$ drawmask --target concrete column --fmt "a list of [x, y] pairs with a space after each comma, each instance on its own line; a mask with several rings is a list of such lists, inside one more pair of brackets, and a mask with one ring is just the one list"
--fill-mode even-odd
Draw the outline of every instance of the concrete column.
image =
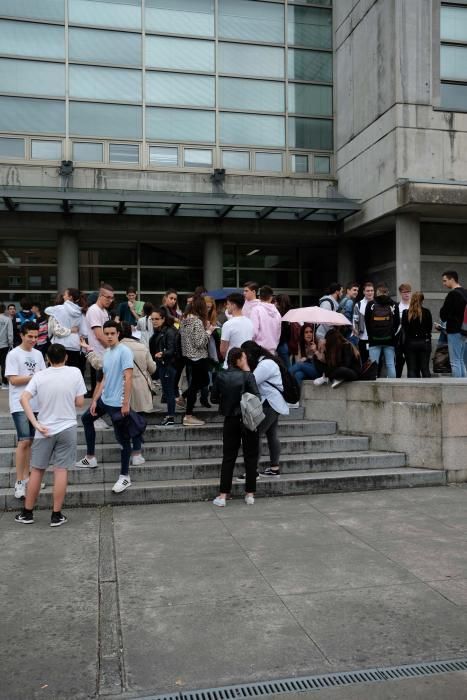
[[223, 248], [222, 237], [217, 235], [214, 235], [205, 237], [204, 246], [204, 285], [208, 290], [223, 287]]
[[355, 245], [353, 241], [342, 240], [338, 242], [337, 259], [337, 275], [338, 279], [336, 280], [345, 286], [348, 282], [352, 282], [356, 280], [356, 266]]
[[418, 216], [410, 214], [396, 214], [396, 287], [398, 288], [401, 283], [407, 282], [411, 284], [413, 292], [421, 289], [420, 235], [420, 226]]
[[59, 232], [57, 240], [57, 279], [58, 291], [61, 292], [68, 287], [79, 288], [79, 271], [78, 238], [75, 232]]

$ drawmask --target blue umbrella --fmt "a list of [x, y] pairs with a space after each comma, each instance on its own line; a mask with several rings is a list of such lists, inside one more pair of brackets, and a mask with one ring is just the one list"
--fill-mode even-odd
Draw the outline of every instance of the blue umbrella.
[[233, 293], [238, 293], [243, 294], [243, 288], [228, 288], [220, 288], [212, 290], [206, 292], [205, 296], [209, 296], [216, 300], [223, 300], [229, 295]]

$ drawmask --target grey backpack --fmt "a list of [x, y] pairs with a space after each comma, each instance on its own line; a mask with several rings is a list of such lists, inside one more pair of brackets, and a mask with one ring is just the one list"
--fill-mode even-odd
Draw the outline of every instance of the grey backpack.
[[249, 392], [243, 392], [240, 403], [243, 424], [249, 431], [256, 431], [258, 427], [265, 417], [262, 406], [262, 403], [259, 397]]

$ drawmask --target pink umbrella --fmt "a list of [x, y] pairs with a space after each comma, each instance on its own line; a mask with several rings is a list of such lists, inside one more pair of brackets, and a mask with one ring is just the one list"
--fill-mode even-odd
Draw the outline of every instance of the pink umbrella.
[[324, 324], [338, 326], [352, 325], [343, 314], [329, 310], [327, 310], [317, 306], [310, 306], [301, 308], [293, 309], [287, 312], [282, 318], [283, 321], [292, 322], [318, 324]]

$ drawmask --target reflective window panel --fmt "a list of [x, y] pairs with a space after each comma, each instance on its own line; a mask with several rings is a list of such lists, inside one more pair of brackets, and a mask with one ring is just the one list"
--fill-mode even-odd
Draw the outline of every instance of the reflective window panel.
[[441, 40], [462, 41], [467, 41], [467, 7], [441, 6], [441, 23], [440, 28]]
[[[92, 291], [98, 289], [101, 279], [112, 286], [116, 290], [125, 290], [130, 286], [137, 287], [137, 272], [136, 268], [122, 266], [122, 267], [94, 267], [79, 267], [79, 288], [84, 291]], [[106, 260], [105, 264], [107, 264], [107, 257]]]
[[167, 73], [146, 71], [146, 102], [151, 103], [181, 105], [187, 105], [215, 107], [215, 78], [210, 76], [190, 75], [186, 75], [178, 73]]
[[136, 66], [141, 66], [141, 35], [134, 33], [130, 33], [70, 27], [69, 32], [69, 59], [85, 61], [96, 63], [106, 63]]
[[272, 146], [283, 147], [285, 144], [285, 117], [248, 114], [222, 113], [219, 115], [220, 121], [220, 142], [223, 144]]
[[288, 6], [288, 40], [289, 44], [293, 44], [318, 48], [328, 49], [332, 49], [332, 11], [325, 9], [296, 6]]
[[170, 37], [152, 36], [146, 36], [146, 66], [153, 67], [194, 71], [213, 72], [215, 64], [214, 59], [214, 54], [215, 46], [214, 42], [194, 39], [182, 39]]
[[35, 19], [53, 20], [58, 21], [63, 21], [65, 16], [65, 0], [0, 0], [0, 15], [10, 17], [21, 17]]
[[156, 269], [150, 269], [142, 267], [140, 272], [141, 288], [144, 297], [144, 290], [151, 291], [163, 291], [169, 288], [173, 288], [177, 289], [179, 293], [191, 293], [203, 278], [203, 268], [177, 269], [162, 268]]
[[187, 167], [212, 167], [213, 157], [212, 150], [202, 149], [190, 149], [184, 148], [184, 165]]
[[220, 43], [218, 51], [218, 70], [222, 73], [229, 73], [250, 76], [278, 78], [284, 78], [284, 49], [275, 47], [243, 45], [243, 44]]
[[309, 168], [308, 159], [308, 155], [291, 155], [292, 172], [299, 173], [308, 173]]
[[263, 269], [280, 268], [288, 268], [293, 269], [298, 268], [297, 248], [290, 246], [271, 246], [258, 244], [258, 245], [249, 244], [238, 247], [238, 265], [242, 268], [259, 268]]
[[214, 36], [214, 0], [145, 0], [145, 21], [146, 31], [154, 31], [160, 33], [175, 33], [202, 36]]
[[245, 170], [245, 171], [250, 169], [250, 155], [248, 151], [228, 151], [224, 150], [222, 153], [222, 166], [227, 169], [234, 170]]
[[80, 162], [103, 162], [103, 143], [81, 142], [73, 142], [73, 161]]
[[109, 146], [109, 162], [135, 164], [139, 163], [139, 146], [136, 144], [119, 144], [111, 143]]
[[284, 43], [284, 7], [276, 3], [259, 2], [252, 0], [219, 0], [219, 37], [224, 38], [241, 39], [256, 42]]
[[290, 4], [291, 3], [299, 2], [302, 4], [320, 5], [323, 6], [331, 6], [332, 4], [332, 0], [288, 0]]
[[126, 105], [101, 104], [82, 102], [70, 102], [70, 134], [77, 136], [93, 136], [107, 138], [137, 139], [142, 138], [142, 109], [136, 106]]
[[448, 109], [463, 111], [467, 111], [467, 85], [441, 83], [440, 89], [441, 107]]
[[53, 97], [65, 97], [65, 64], [11, 59], [0, 59], [0, 92], [41, 95]]
[[0, 41], [1, 53], [22, 56], [62, 59], [65, 57], [64, 27], [58, 26], [7, 20], [0, 20]]
[[25, 148], [24, 139], [16, 138], [5, 138], [1, 137], [0, 140], [0, 156], [10, 158], [24, 158], [24, 154]]
[[100, 67], [76, 65], [69, 65], [70, 97], [76, 97], [100, 100], [115, 100], [138, 101], [142, 99], [141, 71], [129, 69]]
[[151, 165], [158, 166], [174, 167], [178, 166], [178, 149], [174, 147], [150, 146], [149, 151], [149, 159]]
[[288, 121], [289, 127], [289, 146], [297, 148], [302, 148], [332, 150], [333, 146], [333, 122], [330, 120], [301, 118], [297, 117], [290, 117]]
[[285, 97], [284, 84], [278, 82], [254, 80], [235, 78], [219, 78], [219, 104], [221, 108], [241, 109], [252, 110], [282, 112], [285, 110]]
[[277, 153], [257, 152], [255, 155], [255, 170], [259, 171], [278, 172], [282, 171], [282, 153]]
[[201, 110], [188, 110], [164, 108], [147, 108], [146, 113], [146, 130], [148, 138], [157, 140], [180, 141], [215, 142], [215, 113]]
[[467, 80], [467, 47], [453, 46], [448, 46], [442, 45], [440, 55], [440, 68], [441, 78], [448, 78], [454, 80]]
[[69, 23], [87, 24], [99, 26], [121, 28], [141, 29], [141, 0], [94, 0], [69, 0]]
[[288, 73], [290, 79], [332, 82], [332, 53], [327, 53], [308, 50], [290, 49], [288, 53]]
[[33, 139], [31, 142], [31, 159], [50, 160], [61, 160], [62, 154], [62, 141], [54, 141], [46, 140], [42, 141]]
[[11, 131], [41, 134], [54, 133], [65, 134], [65, 101], [0, 96], [0, 131]]
[[[142, 242], [140, 246], [140, 255], [142, 263], [146, 266], [157, 266], [161, 267], [166, 266], [194, 266], [201, 267], [203, 264], [203, 246], [200, 246], [198, 241], [185, 241], [181, 245], [179, 241], [174, 244], [173, 239], [168, 242], [157, 241], [151, 242]], [[147, 289], [166, 289], [170, 286], [178, 287], [174, 284], [162, 285], [153, 282]], [[159, 271], [153, 269], [152, 274], [157, 275]], [[201, 276], [193, 286], [192, 289], [198, 284]]]
[[331, 86], [317, 85], [309, 85], [301, 83], [289, 83], [288, 91], [288, 107], [289, 113], [295, 113], [307, 115], [326, 116], [332, 116], [333, 112], [333, 103], [332, 101], [333, 91]]
[[329, 156], [314, 156], [314, 172], [317, 174], [329, 174], [331, 171], [331, 160]]

